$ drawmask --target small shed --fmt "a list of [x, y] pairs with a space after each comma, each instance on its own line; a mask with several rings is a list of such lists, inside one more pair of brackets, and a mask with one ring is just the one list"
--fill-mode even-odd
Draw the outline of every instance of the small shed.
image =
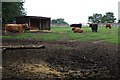
[[19, 16], [15, 17], [16, 19], [16, 24], [22, 24], [27, 23], [29, 26], [31, 31], [32, 30], [50, 30], [50, 22], [51, 18], [47, 17], [33, 16]]

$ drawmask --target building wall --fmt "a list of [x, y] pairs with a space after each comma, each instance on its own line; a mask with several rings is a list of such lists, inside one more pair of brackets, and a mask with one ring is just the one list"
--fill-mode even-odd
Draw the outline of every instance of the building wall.
[[19, 24], [28, 23], [30, 27], [30, 29], [34, 30], [32, 29], [36, 29], [39, 30], [37, 29], [42, 30], [50, 30], [50, 18], [36, 17], [32, 17], [34, 16], [30, 17], [16, 17], [16, 23]]

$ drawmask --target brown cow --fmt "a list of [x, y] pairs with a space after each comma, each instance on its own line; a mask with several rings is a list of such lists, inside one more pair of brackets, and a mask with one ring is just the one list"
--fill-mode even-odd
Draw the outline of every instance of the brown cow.
[[5, 35], [7, 35], [7, 32], [19, 32], [19, 34], [23, 33], [25, 30], [29, 28], [28, 25], [29, 24], [6, 24], [5, 27]]
[[82, 33], [84, 31], [80, 28], [78, 27], [74, 27], [73, 26], [72, 31], [74, 31], [74, 33]]
[[105, 27], [111, 29], [112, 27], [113, 26], [109, 23], [106, 23]]

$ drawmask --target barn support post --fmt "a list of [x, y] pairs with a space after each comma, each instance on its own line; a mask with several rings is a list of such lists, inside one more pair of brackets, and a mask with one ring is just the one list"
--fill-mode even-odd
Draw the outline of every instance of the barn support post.
[[51, 24], [50, 17], [47, 21], [48, 29], [48, 30], [52, 29], [50, 27], [50, 22]]
[[31, 18], [28, 18], [28, 25], [31, 30], [30, 24], [31, 26], [30, 19]]
[[39, 31], [41, 28], [41, 20], [39, 18]]

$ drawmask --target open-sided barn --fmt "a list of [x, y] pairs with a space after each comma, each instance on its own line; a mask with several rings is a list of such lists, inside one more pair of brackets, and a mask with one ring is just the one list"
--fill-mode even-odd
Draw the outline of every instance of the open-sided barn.
[[19, 16], [15, 17], [16, 19], [16, 23], [18, 24], [22, 24], [27, 23], [29, 26], [31, 31], [32, 30], [50, 30], [50, 22], [51, 18], [47, 17], [33, 16]]

